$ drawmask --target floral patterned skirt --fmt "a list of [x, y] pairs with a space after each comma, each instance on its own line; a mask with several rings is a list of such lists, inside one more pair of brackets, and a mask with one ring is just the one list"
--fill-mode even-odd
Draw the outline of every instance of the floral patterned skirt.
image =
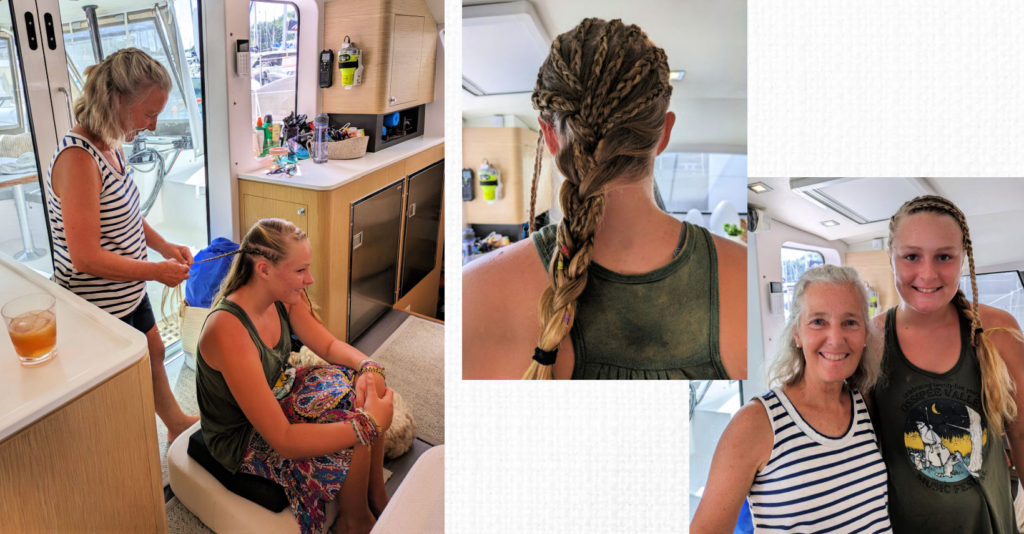
[[[257, 432], [253, 432], [239, 472], [251, 473], [271, 480], [283, 487], [303, 534], [320, 532], [324, 526], [326, 504], [336, 499], [346, 476], [353, 457], [351, 448], [321, 456], [299, 460], [289, 460], [278, 455]], [[330, 423], [348, 420], [351, 416], [354, 398], [354, 371], [346, 367], [332, 366], [303, 367], [294, 371], [294, 381], [288, 380], [291, 389], [278, 401], [290, 423]]]

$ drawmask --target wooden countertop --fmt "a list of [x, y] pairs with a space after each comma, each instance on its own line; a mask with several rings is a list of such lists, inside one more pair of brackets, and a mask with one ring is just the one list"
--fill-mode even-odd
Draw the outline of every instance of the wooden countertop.
[[41, 292], [56, 296], [57, 334], [57, 355], [50, 361], [35, 367], [22, 367], [6, 330], [0, 333], [0, 371], [4, 384], [0, 391], [0, 441], [10, 437], [139, 361], [147, 355], [146, 339], [143, 334], [16, 261], [0, 255], [0, 306], [22, 295]]
[[352, 181], [423, 151], [442, 144], [445, 139], [441, 136], [421, 136], [374, 153], [367, 152], [363, 157], [349, 160], [331, 160], [323, 164], [316, 164], [311, 159], [298, 162], [299, 171], [296, 175], [290, 176], [279, 174], [266, 175], [264, 168], [255, 168], [238, 174], [239, 179], [255, 181], [320, 191], [336, 189]]

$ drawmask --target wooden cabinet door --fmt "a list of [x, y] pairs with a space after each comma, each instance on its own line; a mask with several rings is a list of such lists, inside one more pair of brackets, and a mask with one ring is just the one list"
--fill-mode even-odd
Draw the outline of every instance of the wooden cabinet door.
[[301, 229], [308, 229], [308, 206], [304, 204], [257, 196], [249, 194], [242, 194], [242, 227], [240, 231], [243, 236], [258, 220], [265, 218], [278, 218], [286, 220], [294, 224]]
[[391, 62], [389, 68], [388, 94], [387, 105], [389, 109], [399, 109], [406, 104], [415, 101], [419, 92], [419, 85], [425, 17], [419, 16], [394, 14], [393, 26]]

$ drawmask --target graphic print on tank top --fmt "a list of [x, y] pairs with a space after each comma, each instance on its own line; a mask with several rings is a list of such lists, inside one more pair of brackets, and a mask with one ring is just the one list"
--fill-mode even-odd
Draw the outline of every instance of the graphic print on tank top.
[[984, 478], [981, 468], [985, 450], [989, 442], [989, 433], [981, 415], [968, 404], [981, 404], [967, 389], [955, 384], [930, 384], [907, 391], [904, 407], [907, 413], [904, 429], [904, 443], [908, 457], [920, 477], [926, 477], [925, 482], [935, 490], [946, 492], [957, 492], [964, 491], [974, 484], [968, 477]]

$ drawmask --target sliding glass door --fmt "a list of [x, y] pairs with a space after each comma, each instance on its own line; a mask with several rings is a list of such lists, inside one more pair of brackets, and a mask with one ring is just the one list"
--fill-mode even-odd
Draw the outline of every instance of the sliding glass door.
[[[130, 47], [142, 49], [167, 68], [174, 85], [154, 132], [144, 132], [122, 147], [142, 197], [142, 209], [148, 223], [168, 240], [198, 249], [208, 245], [207, 185], [202, 95], [202, 70], [197, 0], [170, 0], [162, 2], [131, 0], [103, 0], [85, 3], [72, 0], [12, 0], [10, 16], [14, 22], [15, 46], [21, 52], [31, 127], [28, 131], [35, 146], [35, 173], [45, 172], [59, 140], [74, 124], [70, 106], [84, 88], [85, 69], [120, 49]], [[175, 322], [161, 319], [175, 316], [180, 297], [156, 282], [149, 282], [149, 292], [166, 345], [173, 344], [179, 336]], [[45, 211], [41, 194], [26, 193], [29, 220], [35, 215], [35, 228], [45, 228]], [[0, 173], [4, 163], [3, 124], [6, 117], [4, 95], [0, 92]], [[0, 22], [0, 91], [3, 90], [3, 27]], [[41, 249], [48, 249], [48, 232], [33, 241]], [[162, 260], [155, 251], [150, 251], [151, 260]], [[42, 182], [38, 178], [31, 189], [39, 189]], [[4, 200], [0, 191], [0, 210]]]

